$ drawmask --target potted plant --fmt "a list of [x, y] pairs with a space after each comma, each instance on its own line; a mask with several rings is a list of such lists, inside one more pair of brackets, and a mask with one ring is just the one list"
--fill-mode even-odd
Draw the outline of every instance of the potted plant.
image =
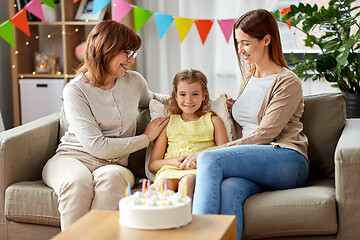
[[[290, 5], [290, 11], [282, 15], [278, 9], [274, 14], [275, 17], [278, 21], [286, 23], [306, 34], [305, 46], [312, 47], [316, 46], [320, 49], [321, 53], [316, 56], [308, 55], [304, 58], [300, 60], [290, 53], [290, 63], [295, 65], [294, 71], [300, 78], [316, 80], [324, 79], [332, 84], [332, 86], [340, 89], [347, 97], [346, 102], [347, 118], [360, 117], [360, 57], [359, 53], [360, 45], [360, 22], [359, 24], [360, 13], [355, 13], [360, 6], [352, 7], [352, 3], [356, 0], [330, 0], [327, 8], [323, 7], [319, 8], [316, 4], [312, 6], [308, 4], [299, 3], [298, 5]], [[313, 30], [319, 28], [320, 34], [313, 35]], [[352, 100], [358, 101], [352, 104]]]

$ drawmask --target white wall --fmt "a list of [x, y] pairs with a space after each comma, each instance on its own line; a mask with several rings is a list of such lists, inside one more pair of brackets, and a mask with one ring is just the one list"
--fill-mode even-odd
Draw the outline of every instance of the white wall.
[[[5, 129], [13, 128], [13, 121], [12, 98], [11, 74], [10, 46], [6, 41], [1, 38], [0, 41], [0, 109], [4, 123]], [[5, 20], [9, 19], [8, 6], [9, 1], [0, 1], [0, 22], [7, 21]]]

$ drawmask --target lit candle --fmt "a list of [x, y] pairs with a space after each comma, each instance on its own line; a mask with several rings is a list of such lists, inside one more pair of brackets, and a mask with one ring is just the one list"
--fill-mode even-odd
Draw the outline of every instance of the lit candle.
[[125, 193], [126, 197], [128, 197], [128, 188], [126, 188]]
[[164, 184], [164, 199], [167, 200], [167, 181], [165, 181]]
[[148, 193], [148, 197], [149, 199], [151, 195], [150, 186], [150, 181], [147, 181], [147, 189]]
[[148, 180], [144, 179], [143, 178], [142, 187], [142, 193], [145, 193], [146, 181]]
[[161, 184], [161, 194], [163, 194], [164, 190], [163, 184]]
[[129, 181], [127, 185], [128, 191], [128, 195], [131, 196], [131, 187]]

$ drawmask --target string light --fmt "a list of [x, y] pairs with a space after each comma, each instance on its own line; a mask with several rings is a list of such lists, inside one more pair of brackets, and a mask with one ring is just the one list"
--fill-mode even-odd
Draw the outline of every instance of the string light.
[[[58, 34], [70, 36], [79, 32], [79, 28], [77, 27], [76, 29], [70, 32], [63, 31], [59, 32], [53, 32], [43, 37], [42, 37], [38, 35], [32, 35], [29, 37], [37, 40], [42, 40], [49, 39], [56, 35], [60, 35]], [[23, 47], [15, 51], [14, 53], [17, 55], [21, 53], [23, 51], [29, 46], [31, 41], [26, 41]], [[55, 74], [60, 76], [62, 73], [61, 71], [57, 71]], [[31, 74], [34, 76], [38, 74], [34, 70]], [[20, 75], [20, 78], [23, 79], [24, 77], [24, 75]], [[70, 76], [67, 74], [65, 74], [66, 79], [68, 77]], [[12, 68], [16, 68], [16, 65], [12, 65]]]
[[14, 4], [14, 8], [17, 8], [17, 4]]

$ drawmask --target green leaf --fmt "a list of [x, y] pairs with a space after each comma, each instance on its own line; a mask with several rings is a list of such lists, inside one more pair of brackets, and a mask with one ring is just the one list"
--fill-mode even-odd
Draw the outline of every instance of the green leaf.
[[272, 12], [273, 15], [276, 20], [279, 20], [281, 15], [280, 12], [280, 10], [275, 10], [277, 11]]

